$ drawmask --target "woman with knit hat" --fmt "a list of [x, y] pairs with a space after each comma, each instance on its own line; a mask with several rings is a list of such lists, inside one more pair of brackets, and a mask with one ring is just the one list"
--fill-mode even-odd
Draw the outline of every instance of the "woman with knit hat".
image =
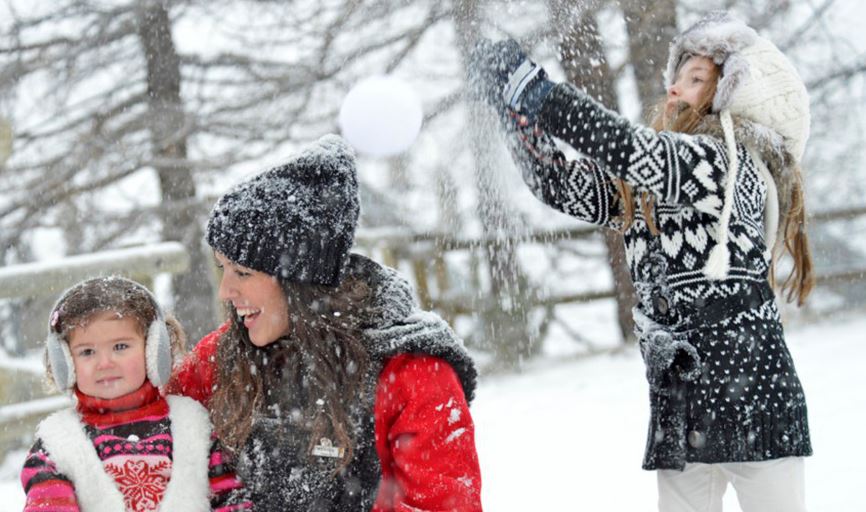
[[255, 509], [305, 511], [480, 510], [480, 473], [474, 442], [474, 427], [468, 408], [475, 388], [476, 370], [462, 343], [441, 317], [418, 309], [409, 284], [393, 270], [350, 251], [359, 214], [359, 198], [354, 154], [341, 138], [330, 134], [287, 162], [236, 186], [217, 202], [208, 221], [207, 237], [222, 273], [218, 295], [226, 304], [228, 322], [201, 340], [176, 373], [168, 388], [206, 403], [223, 444], [237, 457], [238, 473], [250, 490]]
[[[788, 60], [773, 44], [725, 13], [712, 13], [673, 41], [665, 78], [668, 93], [649, 128], [632, 124], [568, 83], [553, 84], [513, 41], [478, 44], [470, 67], [475, 90], [496, 108], [507, 126], [510, 148], [528, 186], [542, 201], [575, 217], [621, 231], [638, 300], [633, 314], [649, 381], [651, 414], [643, 468], [658, 471], [660, 511], [720, 511], [726, 484], [733, 484], [744, 512], [804, 511], [803, 456], [812, 455], [805, 397], [785, 340], [772, 287], [774, 262], [786, 249], [794, 259], [793, 271], [784, 285], [788, 299], [802, 303], [812, 288], [813, 278], [804, 222], [802, 176], [799, 168], [809, 131], [809, 100], [804, 85]], [[552, 136], [569, 144], [582, 156], [569, 162], [553, 143]]]

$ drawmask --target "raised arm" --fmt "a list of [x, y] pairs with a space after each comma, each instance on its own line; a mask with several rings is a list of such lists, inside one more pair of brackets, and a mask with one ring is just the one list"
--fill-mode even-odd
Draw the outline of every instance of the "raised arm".
[[520, 170], [524, 181], [536, 197], [546, 204], [564, 213], [594, 224], [618, 228], [621, 209], [618, 193], [611, 179], [594, 160], [586, 157], [580, 157], [574, 160], [567, 160], [565, 156], [556, 146], [551, 137], [539, 129], [527, 126], [521, 127], [512, 122], [508, 133], [507, 142], [514, 161]]
[[531, 61], [515, 41], [507, 40], [494, 43], [483, 40], [474, 49], [470, 60], [469, 79], [469, 92], [490, 104], [503, 117], [515, 112], [536, 124], [546, 133], [564, 141], [580, 153], [593, 159], [601, 169], [612, 178], [622, 180], [637, 190], [655, 194], [663, 203], [689, 205], [700, 211], [717, 216], [721, 213], [724, 180], [727, 167], [727, 154], [721, 140], [708, 136], [693, 136], [657, 131], [631, 123], [620, 115], [610, 111], [586, 94], [569, 84], [556, 84], [549, 80], [544, 69]]
[[727, 155], [722, 141], [709, 136], [694, 136], [656, 130], [633, 124], [618, 114], [610, 111], [586, 94], [566, 82], [553, 87], [545, 98], [538, 114], [538, 123], [547, 132], [566, 142], [578, 151], [595, 159], [610, 176], [621, 179], [638, 190], [650, 192], [666, 203], [692, 206], [700, 211], [718, 216], [721, 210], [724, 178], [727, 167]]

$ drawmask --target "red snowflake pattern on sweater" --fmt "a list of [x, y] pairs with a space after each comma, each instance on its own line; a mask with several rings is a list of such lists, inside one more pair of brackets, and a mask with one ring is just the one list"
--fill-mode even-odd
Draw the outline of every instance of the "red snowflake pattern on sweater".
[[107, 473], [113, 477], [123, 495], [127, 511], [140, 512], [154, 511], [158, 509], [168, 483], [168, 476], [171, 472], [171, 463], [163, 459], [154, 463], [141, 459], [124, 460], [122, 467], [112, 462], [106, 462], [104, 466]]

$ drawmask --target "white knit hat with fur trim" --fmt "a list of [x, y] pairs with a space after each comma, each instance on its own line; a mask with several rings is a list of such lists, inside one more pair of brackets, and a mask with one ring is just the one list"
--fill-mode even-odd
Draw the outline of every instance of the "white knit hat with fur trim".
[[[710, 13], [680, 35], [672, 42], [664, 78], [667, 88], [674, 83], [678, 69], [689, 57], [697, 55], [708, 57], [722, 68], [711, 111], [718, 112], [725, 137], [729, 166], [725, 181], [725, 195], [716, 238], [717, 244], [711, 252], [703, 273], [712, 279], [723, 279], [728, 275], [730, 255], [727, 246], [729, 222], [733, 207], [733, 196], [739, 164], [733, 125], [732, 115], [745, 119], [774, 131], [782, 138], [785, 149], [796, 163], [801, 160], [809, 134], [810, 120], [810, 102], [805, 86], [791, 63], [773, 43], [761, 37], [751, 28], [722, 10]], [[768, 195], [768, 209], [778, 209], [778, 198]], [[765, 232], [775, 233], [775, 226], [765, 227]], [[767, 172], [764, 179], [773, 180]], [[775, 190], [774, 183], [767, 186]]]
[[673, 84], [678, 69], [689, 56], [700, 55], [710, 58], [721, 67], [721, 75], [711, 109], [718, 113], [728, 109], [732, 115], [745, 118], [775, 131], [784, 139], [785, 147], [796, 162], [801, 160], [810, 129], [810, 103], [805, 85], [791, 63], [773, 43], [757, 34], [753, 29], [723, 11], [716, 11], [710, 13], [680, 35], [671, 44], [668, 62], [664, 77], [666, 87]]

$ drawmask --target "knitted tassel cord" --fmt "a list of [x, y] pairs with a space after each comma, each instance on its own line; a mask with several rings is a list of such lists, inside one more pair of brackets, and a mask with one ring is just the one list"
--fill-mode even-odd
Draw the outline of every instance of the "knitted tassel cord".
[[724, 279], [728, 275], [730, 254], [727, 245], [730, 219], [732, 212], [734, 199], [733, 199], [736, 183], [737, 170], [739, 165], [732, 118], [729, 110], [725, 109], [720, 114], [720, 119], [725, 138], [728, 156], [728, 172], [726, 176], [723, 207], [719, 219], [716, 245], [712, 250], [703, 271], [708, 278], [715, 280]]

